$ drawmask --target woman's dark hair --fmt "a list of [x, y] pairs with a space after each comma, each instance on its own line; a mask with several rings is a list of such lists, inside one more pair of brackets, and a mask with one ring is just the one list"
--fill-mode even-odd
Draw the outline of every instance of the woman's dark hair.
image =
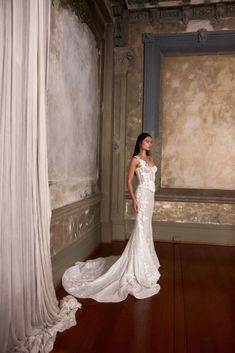
[[[137, 137], [136, 144], [134, 150], [133, 157], [139, 154], [140, 150], [140, 145], [141, 147], [142, 142], [145, 138], [149, 137], [153, 138], [152, 137], [149, 133], [143, 132]], [[146, 154], [149, 155], [149, 151], [146, 151]]]

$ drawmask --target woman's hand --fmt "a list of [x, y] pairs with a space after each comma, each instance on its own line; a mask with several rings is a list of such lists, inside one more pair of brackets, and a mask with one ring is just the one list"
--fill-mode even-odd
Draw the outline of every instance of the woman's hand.
[[133, 208], [135, 212], [138, 212], [138, 205], [136, 201], [133, 201]]

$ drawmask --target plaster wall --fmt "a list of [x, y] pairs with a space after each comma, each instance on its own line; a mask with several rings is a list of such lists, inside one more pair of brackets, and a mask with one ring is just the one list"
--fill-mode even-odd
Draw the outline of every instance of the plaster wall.
[[[234, 123], [234, 103], [232, 99], [233, 93], [231, 89], [234, 85], [234, 55], [220, 57], [221, 65], [217, 62], [205, 70], [212, 77], [217, 69], [222, 72], [217, 72], [223, 87], [219, 87], [219, 80], [216, 85], [213, 80], [198, 93], [199, 86], [193, 86], [200, 84], [194, 69], [192, 73], [194, 79], [191, 82], [193, 87], [190, 91], [190, 100], [196, 94], [196, 103], [189, 108], [193, 111], [188, 112], [189, 120], [182, 126], [182, 122], [176, 125], [176, 129], [195, 132], [208, 126], [207, 135], [204, 130], [194, 143], [197, 145], [206, 143], [196, 154], [197, 164], [200, 168], [199, 177], [194, 175], [190, 182], [189, 174], [195, 173], [195, 168], [191, 166], [186, 172], [181, 170], [181, 165], [171, 166], [171, 173], [168, 166], [161, 163], [167, 150], [168, 136], [167, 130], [162, 119], [159, 138], [154, 138], [154, 145], [152, 153], [158, 167], [158, 171], [156, 185], [158, 190], [161, 186], [189, 188], [210, 188], [229, 189], [234, 188]], [[202, 28], [212, 31], [235, 29], [235, 20], [229, 19], [213, 20], [204, 20], [190, 21], [186, 26], [182, 23], [159, 23], [153, 24], [145, 22], [141, 23], [130, 23], [128, 33], [128, 47], [134, 52], [134, 59], [128, 73], [127, 88], [126, 123], [125, 176], [126, 179], [128, 167], [133, 151], [137, 135], [142, 131], [144, 54], [143, 33], [167, 33], [194, 32]], [[174, 202], [157, 201], [154, 220], [161, 222], [173, 222], [205, 224], [234, 224], [233, 219], [235, 205], [231, 204], [211, 202], [210, 204], [204, 203], [193, 203], [174, 200]], [[168, 96], [169, 109], [165, 103], [165, 115], [169, 113], [172, 119], [177, 102], [182, 107], [182, 102], [178, 101], [170, 104], [170, 97]], [[203, 119], [194, 123], [192, 117], [196, 115], [195, 111], [200, 111], [204, 105]], [[210, 170], [204, 181], [205, 175], [202, 175], [202, 163], [209, 165]], [[125, 201], [125, 220], [129, 220], [129, 202], [128, 197]], [[220, 103], [225, 98], [225, 104], [221, 104], [221, 112], [218, 108], [213, 114], [213, 109], [218, 103], [215, 98], [216, 96]], [[184, 87], [180, 83], [177, 93], [180, 93], [181, 87], [186, 93], [186, 86], [190, 83], [188, 77]], [[212, 144], [208, 151], [205, 162], [203, 162], [205, 151], [208, 146], [207, 138]], [[171, 126], [169, 118], [168, 124], [170, 131], [174, 131], [176, 119], [174, 118]], [[183, 147], [185, 154], [189, 144], [189, 139]], [[200, 57], [201, 64], [207, 62], [207, 58]], [[229, 63], [228, 72], [224, 66], [225, 62]], [[215, 166], [218, 159], [223, 166]], [[173, 64], [174, 58], [166, 58]], [[225, 215], [229, 211], [229, 218]], [[179, 61], [184, 59], [178, 56]], [[197, 71], [201, 68], [198, 64]], [[213, 173], [217, 174], [215, 179]], [[213, 93], [209, 90], [213, 88]], [[205, 101], [210, 103], [205, 105]], [[230, 101], [230, 92], [232, 96]], [[211, 125], [214, 120], [215, 124]]]
[[[185, 202], [155, 201], [155, 204], [153, 216], [153, 221], [169, 222], [180, 223], [201, 224], [222, 225], [235, 225], [235, 208], [233, 204], [218, 204], [214, 203], [192, 202]], [[132, 208], [132, 204], [129, 200], [126, 204], [126, 219], [129, 220], [136, 218]]]
[[[143, 80], [144, 60], [144, 56], [143, 33], [157, 33], [155, 34], [171, 33], [194, 32], [203, 28], [209, 31], [216, 31], [229, 29], [234, 30], [235, 28], [235, 19], [221, 19], [220, 21], [212, 20], [195, 20], [189, 21], [187, 25], [180, 23], [159, 23], [155, 24], [145, 23], [130, 23], [128, 29], [128, 47], [132, 49], [135, 57], [129, 70], [128, 79], [129, 77], [127, 92], [128, 96], [127, 107], [127, 128], [126, 135], [127, 133], [126, 154], [126, 167], [129, 163], [130, 157], [132, 154], [136, 138], [136, 137], [142, 130], [143, 97]], [[155, 141], [155, 148], [153, 152], [158, 161], [160, 159], [160, 149], [156, 145], [161, 144], [161, 134], [158, 139]]]
[[72, 10], [61, 8], [56, 0], [52, 6], [51, 21], [51, 28], [48, 91], [48, 118], [47, 122], [48, 138], [48, 152], [49, 174], [52, 210], [83, 199], [92, 195], [97, 189], [98, 161], [97, 162], [99, 111], [98, 60], [99, 55], [94, 36], [86, 24], [82, 24]]
[[230, 54], [222, 55], [176, 56], [163, 58], [161, 74], [162, 78], [161, 96], [162, 144], [161, 187], [176, 188], [221, 189], [235, 189], [235, 150], [234, 146], [235, 136], [235, 89], [235, 54]]

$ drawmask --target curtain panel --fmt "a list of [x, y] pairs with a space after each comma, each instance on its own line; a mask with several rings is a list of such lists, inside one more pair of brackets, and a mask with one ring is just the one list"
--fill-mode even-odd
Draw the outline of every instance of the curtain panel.
[[0, 0], [0, 182], [0, 256], [0, 282], [1, 286], [0, 301], [0, 352], [21, 352], [46, 353], [51, 351], [57, 332], [76, 324], [75, 313], [80, 305], [75, 298], [69, 296], [65, 298], [58, 305], [53, 284], [50, 253], [50, 219], [51, 215], [48, 182], [46, 133], [46, 88], [48, 65], [48, 56], [50, 25], [50, 0]]

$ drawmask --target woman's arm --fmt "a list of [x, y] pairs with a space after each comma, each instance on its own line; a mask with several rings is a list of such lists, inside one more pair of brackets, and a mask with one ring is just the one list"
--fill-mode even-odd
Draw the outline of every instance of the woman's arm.
[[132, 158], [131, 162], [130, 163], [128, 174], [127, 182], [128, 190], [132, 199], [134, 211], [138, 212], [138, 205], [136, 200], [135, 195], [133, 191], [132, 182], [135, 171], [136, 168], [139, 162], [138, 161], [136, 158]]

